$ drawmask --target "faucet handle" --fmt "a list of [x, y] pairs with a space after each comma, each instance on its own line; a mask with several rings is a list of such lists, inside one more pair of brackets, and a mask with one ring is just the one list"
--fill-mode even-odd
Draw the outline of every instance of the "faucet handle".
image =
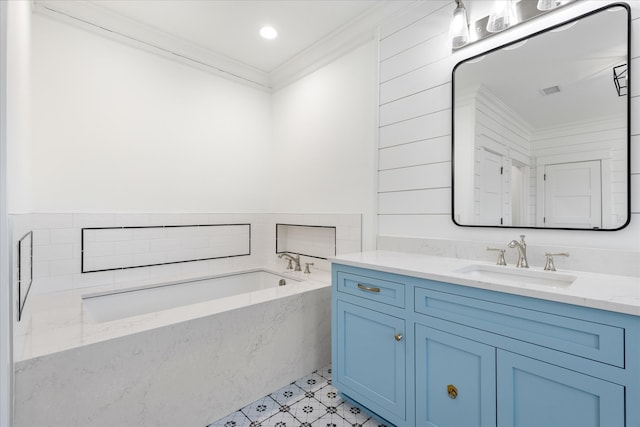
[[303, 273], [306, 274], [310, 274], [311, 272], [309, 267], [314, 265], [314, 263], [305, 263], [305, 268]]
[[554, 256], [562, 256], [569, 257], [569, 253], [565, 252], [561, 253], [545, 253], [546, 259], [546, 263], [544, 269], [546, 271], [556, 271], [555, 265], [553, 259]]
[[506, 266], [507, 264], [504, 256], [505, 250], [506, 249], [503, 249], [487, 247], [487, 251], [495, 251], [499, 252], [498, 257], [496, 264], [499, 265]]

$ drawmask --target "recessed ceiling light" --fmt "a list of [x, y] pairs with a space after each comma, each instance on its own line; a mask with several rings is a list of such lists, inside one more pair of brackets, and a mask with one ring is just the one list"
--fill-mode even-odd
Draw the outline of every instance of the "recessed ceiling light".
[[278, 34], [276, 30], [272, 27], [268, 26], [265, 26], [260, 29], [260, 34], [263, 38], [268, 39], [274, 39], [276, 38]]

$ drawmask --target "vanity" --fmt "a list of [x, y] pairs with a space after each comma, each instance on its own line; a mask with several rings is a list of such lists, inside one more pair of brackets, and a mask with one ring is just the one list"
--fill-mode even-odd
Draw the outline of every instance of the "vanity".
[[[504, 266], [504, 247], [486, 249], [500, 252], [498, 263], [397, 252], [373, 251], [332, 258], [332, 382], [341, 394], [395, 426], [452, 427], [640, 427], [640, 278], [581, 272], [554, 271], [552, 256], [569, 256], [568, 252], [547, 253], [547, 268], [527, 265], [524, 235], [506, 245], [519, 251], [517, 266]], [[630, 64], [630, 6], [624, 3], [614, 3], [460, 61], [452, 70], [452, 144], [451, 221], [461, 227], [480, 228], [555, 229], [597, 233], [619, 231], [630, 223], [630, 100], [626, 77]]]
[[[551, 276], [548, 282], [537, 277], [551, 272], [536, 270], [521, 275], [517, 269], [478, 262], [413, 254], [377, 251], [343, 256], [332, 260], [332, 350], [333, 384], [345, 398], [354, 401], [395, 426], [461, 427], [468, 426], [630, 427], [640, 425], [640, 292], [637, 278], [584, 273]], [[495, 268], [505, 269], [503, 276], [481, 273]]]

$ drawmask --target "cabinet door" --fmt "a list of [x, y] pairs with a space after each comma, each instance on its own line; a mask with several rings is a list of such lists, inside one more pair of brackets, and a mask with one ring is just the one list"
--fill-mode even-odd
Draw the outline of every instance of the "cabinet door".
[[497, 362], [498, 412], [498, 422], [501, 427], [533, 427], [548, 426], [577, 427], [623, 427], [625, 423], [624, 387], [613, 383], [523, 356], [505, 351], [499, 350]]
[[[416, 426], [459, 427], [496, 427], [496, 415], [495, 348], [481, 343], [417, 324], [416, 329]], [[455, 386], [455, 392], [449, 389]]]
[[337, 305], [337, 338], [334, 342], [337, 346], [337, 366], [333, 367], [335, 375], [334, 384], [336, 388], [360, 403], [373, 409], [381, 416], [400, 425], [405, 418], [406, 370], [404, 330], [405, 324], [404, 320], [338, 300]]

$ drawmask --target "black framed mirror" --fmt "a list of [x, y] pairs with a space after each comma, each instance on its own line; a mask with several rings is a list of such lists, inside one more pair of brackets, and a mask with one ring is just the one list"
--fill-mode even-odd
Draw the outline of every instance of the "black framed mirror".
[[452, 78], [452, 219], [459, 226], [607, 230], [620, 230], [630, 221], [630, 80], [630, 9], [625, 3], [615, 3], [462, 61], [454, 67]]

